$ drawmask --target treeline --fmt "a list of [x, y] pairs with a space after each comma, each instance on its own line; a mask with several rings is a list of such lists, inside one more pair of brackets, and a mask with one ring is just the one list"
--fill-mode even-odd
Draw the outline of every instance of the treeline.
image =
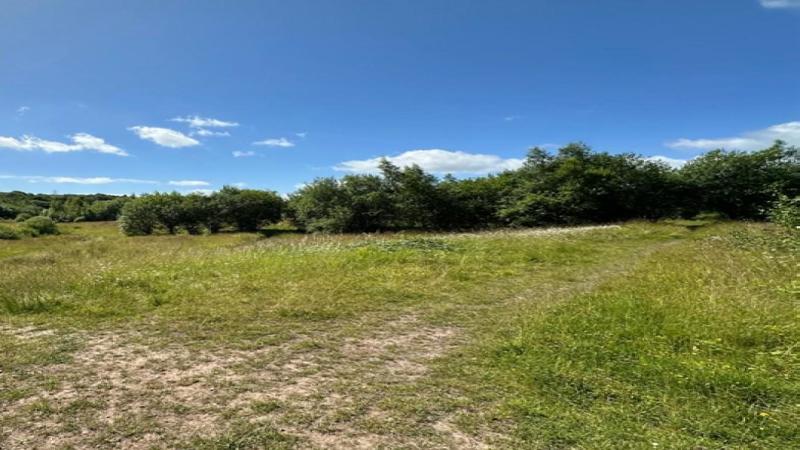
[[216, 233], [224, 227], [242, 231], [255, 231], [265, 224], [279, 221], [285, 208], [285, 201], [276, 192], [247, 189], [241, 189], [227, 186], [211, 195], [193, 194], [183, 195], [176, 193], [155, 193], [135, 198], [127, 202], [123, 208], [120, 219], [120, 228], [126, 235], [147, 235], [156, 232], [163, 232], [174, 234], [179, 231], [185, 231], [191, 234], [198, 234], [202, 232]]
[[460, 229], [590, 223], [626, 220], [635, 218], [690, 217], [705, 211], [716, 212], [734, 219], [760, 219], [765, 217], [766, 209], [781, 195], [792, 197], [800, 195], [800, 162], [797, 149], [778, 141], [774, 146], [756, 153], [713, 151], [691, 161], [679, 170], [634, 154], [611, 154], [593, 151], [583, 144], [571, 144], [552, 154], [537, 148], [531, 149], [522, 168], [497, 175], [464, 180], [449, 177], [439, 180], [417, 167], [397, 168], [385, 160], [381, 165], [381, 175], [351, 175], [338, 180], [330, 178], [319, 179], [290, 196], [287, 206], [287, 216], [297, 224], [310, 231], [351, 232], [399, 229]]
[[0, 219], [13, 219], [22, 222], [32, 217], [39, 216], [48, 217], [57, 222], [90, 221], [112, 221], [117, 219], [121, 213], [122, 207], [129, 197], [103, 194], [87, 194], [83, 195], [73, 194], [33, 194], [17, 191], [5, 193], [0, 193]]
[[439, 179], [416, 166], [400, 168], [385, 160], [380, 164], [380, 175], [349, 175], [342, 178], [320, 178], [306, 185], [285, 199], [273, 192], [227, 187], [209, 196], [195, 194], [157, 193], [129, 200], [122, 209], [121, 228], [127, 234], [148, 234], [158, 231], [173, 233], [183, 230], [190, 233], [216, 232], [222, 229], [252, 230], [283, 219], [308, 232], [368, 232], [388, 230], [454, 230], [608, 222], [638, 218], [691, 217], [702, 212], [713, 212], [735, 219], [763, 219], [774, 202], [781, 198], [796, 198], [800, 193], [800, 156], [796, 148], [777, 141], [771, 148], [755, 152], [713, 151], [691, 161], [678, 170], [638, 155], [595, 152], [583, 144], [570, 144], [553, 155], [536, 147], [530, 151], [522, 168], [492, 176], [464, 179], [449, 176]]

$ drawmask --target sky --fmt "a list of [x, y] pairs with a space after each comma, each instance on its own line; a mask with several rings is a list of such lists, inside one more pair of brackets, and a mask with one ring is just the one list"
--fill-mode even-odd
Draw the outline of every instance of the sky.
[[800, 146], [800, 0], [448, 0], [181, 1], [173, 0], [1, 0], [0, 5], [0, 191], [125, 194], [155, 191], [205, 192], [231, 185], [288, 193], [316, 178], [374, 171], [380, 156], [402, 165], [417, 164], [434, 173], [468, 177], [517, 168], [533, 145], [553, 150], [569, 142], [582, 141], [599, 151], [637, 153], [676, 165], [717, 147], [750, 151], [769, 146], [775, 138]]

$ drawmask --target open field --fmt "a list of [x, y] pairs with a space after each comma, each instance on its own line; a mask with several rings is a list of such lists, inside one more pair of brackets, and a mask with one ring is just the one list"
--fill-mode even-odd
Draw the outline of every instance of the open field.
[[800, 443], [800, 246], [796, 240], [764, 224], [629, 223], [618, 226], [455, 234], [406, 234], [329, 236], [236, 234], [122, 237], [111, 222], [62, 225], [63, 235], [0, 242], [0, 448], [201, 448], [791, 448]]

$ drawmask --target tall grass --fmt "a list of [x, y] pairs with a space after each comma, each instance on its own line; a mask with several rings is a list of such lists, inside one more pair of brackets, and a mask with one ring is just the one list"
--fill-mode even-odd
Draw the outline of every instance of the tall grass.
[[513, 393], [505, 407], [519, 424], [518, 438], [542, 448], [574, 447], [589, 448], [648, 447], [659, 448], [795, 448], [800, 440], [800, 308], [799, 255], [779, 245], [782, 238], [759, 226], [727, 227], [712, 236], [668, 248], [654, 255], [635, 272], [552, 309], [524, 315], [514, 336], [496, 345], [493, 360]]

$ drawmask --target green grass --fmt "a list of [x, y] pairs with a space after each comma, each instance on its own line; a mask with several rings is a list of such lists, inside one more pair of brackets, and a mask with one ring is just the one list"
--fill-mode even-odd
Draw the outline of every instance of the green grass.
[[0, 412], [0, 447], [67, 446], [89, 441], [99, 448], [126, 445], [161, 448], [291, 448], [297, 446], [427, 447], [634, 448], [782, 448], [800, 440], [800, 361], [797, 355], [800, 289], [797, 238], [758, 223], [629, 223], [624, 226], [569, 233], [515, 231], [467, 234], [415, 234], [310, 236], [286, 233], [121, 237], [114, 224], [61, 224], [62, 235], [0, 242]]
[[712, 448], [790, 448], [800, 441], [800, 369], [798, 305], [798, 257], [767, 247], [744, 248], [741, 241], [731, 236], [720, 239], [702, 239], [666, 249], [637, 268], [634, 272], [559, 306], [526, 316], [512, 337], [497, 347], [493, 359], [496, 369], [516, 393], [505, 405], [519, 424], [519, 438], [543, 447], [578, 446], [593, 448], [612, 447], [621, 443], [634, 447], [656, 446], [682, 448], [701, 446]]

